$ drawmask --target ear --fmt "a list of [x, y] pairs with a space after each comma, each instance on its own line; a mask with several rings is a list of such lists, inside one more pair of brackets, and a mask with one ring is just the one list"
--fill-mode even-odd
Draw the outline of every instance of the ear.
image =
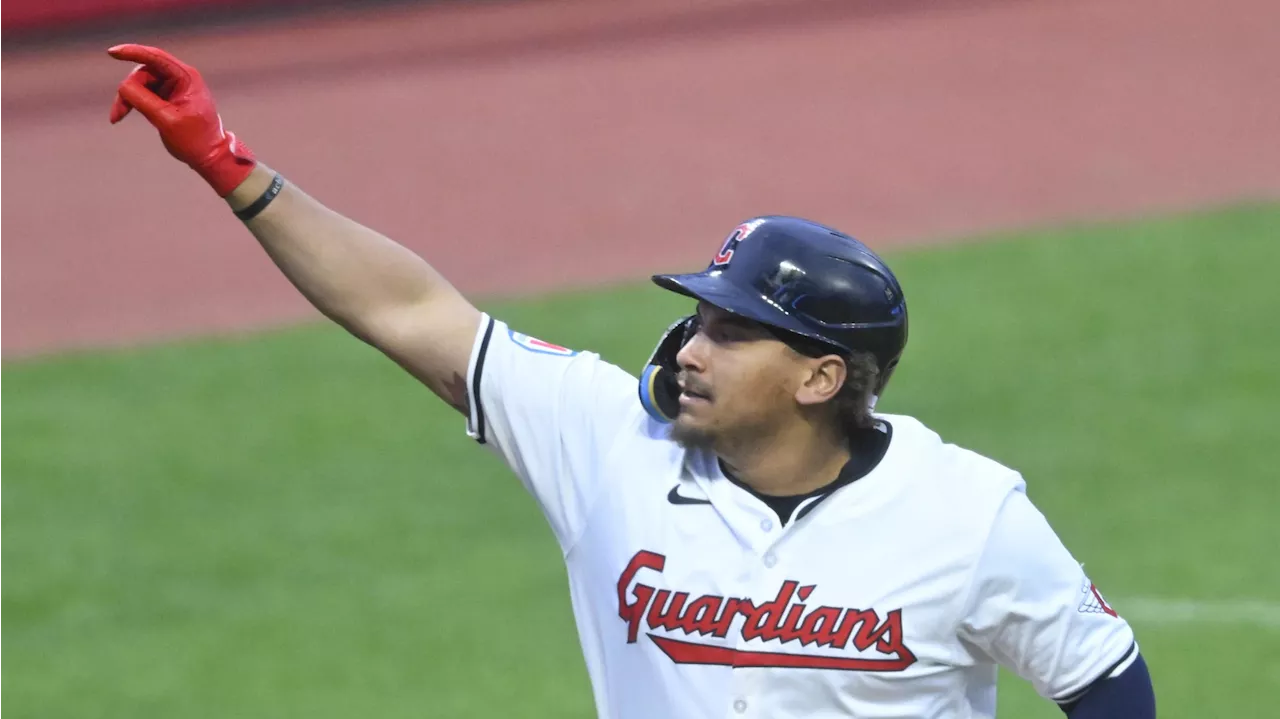
[[807, 358], [805, 363], [807, 374], [796, 391], [795, 399], [802, 405], [814, 405], [829, 401], [835, 397], [843, 386], [847, 375], [847, 368], [843, 359], [836, 355], [828, 355], [817, 358]]

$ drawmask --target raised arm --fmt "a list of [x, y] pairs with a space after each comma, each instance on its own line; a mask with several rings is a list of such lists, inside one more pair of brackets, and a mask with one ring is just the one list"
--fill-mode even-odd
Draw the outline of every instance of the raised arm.
[[392, 359], [460, 412], [467, 413], [466, 373], [472, 345], [480, 323], [480, 312], [421, 257], [390, 239], [324, 206], [261, 163], [233, 133], [225, 131], [210, 93], [198, 71], [155, 47], [123, 45], [109, 49], [114, 58], [140, 63], [122, 82], [111, 110], [110, 122], [118, 122], [135, 109], [155, 126], [167, 150], [203, 177], [237, 214], [292, 284], [323, 314]]

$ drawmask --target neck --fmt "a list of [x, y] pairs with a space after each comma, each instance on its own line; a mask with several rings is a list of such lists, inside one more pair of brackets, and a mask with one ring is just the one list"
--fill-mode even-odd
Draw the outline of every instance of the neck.
[[829, 431], [819, 431], [811, 424], [797, 423], [765, 437], [739, 443], [732, 447], [717, 448], [716, 454], [724, 465], [738, 480], [762, 494], [780, 496], [803, 494], [833, 482], [851, 457], [847, 441]]

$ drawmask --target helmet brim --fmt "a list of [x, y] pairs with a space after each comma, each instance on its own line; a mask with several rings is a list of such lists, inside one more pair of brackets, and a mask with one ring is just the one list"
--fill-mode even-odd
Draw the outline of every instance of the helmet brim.
[[660, 287], [685, 296], [705, 302], [727, 312], [816, 341], [840, 352], [848, 352], [849, 348], [837, 344], [817, 333], [787, 311], [758, 292], [741, 288], [725, 279], [720, 273], [711, 272], [654, 275], [651, 280]]

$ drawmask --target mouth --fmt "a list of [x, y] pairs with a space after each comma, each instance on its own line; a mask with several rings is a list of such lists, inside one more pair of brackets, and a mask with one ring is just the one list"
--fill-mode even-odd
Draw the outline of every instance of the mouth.
[[687, 406], [697, 404], [703, 404], [710, 403], [709, 399], [700, 395], [688, 392], [682, 392], [679, 397], [679, 401], [682, 406]]
[[704, 391], [699, 387], [692, 386], [687, 383], [682, 383], [679, 400], [682, 405], [687, 405], [701, 403], [709, 403], [711, 398], [708, 392]]

